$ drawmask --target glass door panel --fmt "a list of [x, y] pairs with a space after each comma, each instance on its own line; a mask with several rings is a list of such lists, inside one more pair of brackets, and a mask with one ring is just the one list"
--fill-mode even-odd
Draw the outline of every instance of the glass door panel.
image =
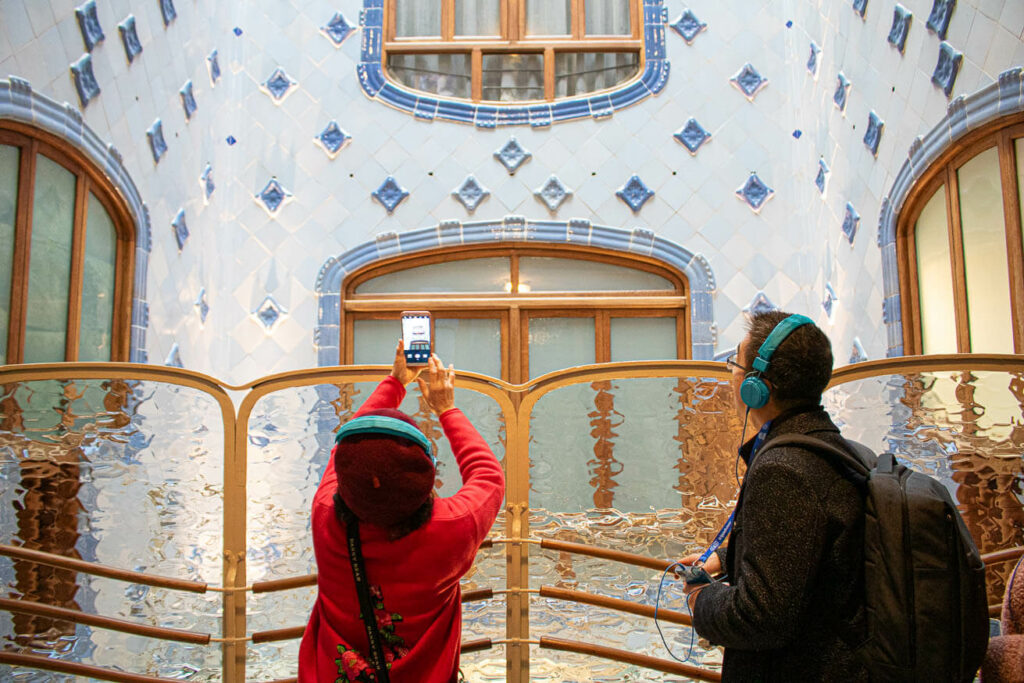
[[677, 360], [676, 317], [612, 317], [610, 324], [611, 351], [610, 358], [611, 362], [646, 360]]
[[946, 208], [946, 189], [943, 184], [935, 193], [922, 210], [915, 227], [915, 246], [917, 266], [921, 325], [921, 352], [925, 354], [957, 352], [957, 342], [952, 277]]
[[115, 269], [117, 249], [116, 231], [112, 220], [100, 201], [90, 192], [87, 217], [86, 240], [83, 268], [80, 333], [78, 359], [82, 361], [107, 361], [111, 360], [115, 283]]
[[502, 379], [502, 357], [501, 320], [497, 318], [434, 318], [434, 349], [445, 365], [453, 364], [457, 370], [470, 371]]
[[7, 363], [7, 340], [9, 328], [10, 312], [11, 279], [13, 271], [14, 241], [18, 186], [19, 148], [0, 144], [0, 364]]
[[531, 379], [556, 370], [595, 363], [595, 326], [594, 319], [590, 317], [561, 317], [555, 318], [531, 317], [528, 321], [529, 328], [528, 341], [529, 375]]

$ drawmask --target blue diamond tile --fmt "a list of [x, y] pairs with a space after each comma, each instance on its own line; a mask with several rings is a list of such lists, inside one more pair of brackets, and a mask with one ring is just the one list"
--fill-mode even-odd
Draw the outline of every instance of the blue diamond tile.
[[322, 147], [327, 154], [329, 158], [335, 158], [342, 148], [346, 146], [351, 140], [351, 136], [347, 135], [338, 125], [333, 119], [315, 139], [318, 144]]
[[825, 288], [825, 294], [822, 302], [822, 306], [827, 316], [831, 319], [835, 311], [836, 303], [839, 299], [830, 283], [826, 283]]
[[510, 175], [514, 175], [521, 165], [532, 157], [531, 153], [523, 148], [515, 137], [513, 136], [497, 151], [492, 155], [504, 166]]
[[637, 175], [632, 175], [627, 181], [615, 194], [630, 207], [633, 212], [637, 213], [642, 207], [655, 193], [647, 187]]
[[286, 200], [292, 197], [292, 194], [283, 188], [276, 178], [272, 178], [263, 189], [255, 197], [266, 209], [271, 215], [275, 214]]
[[688, 44], [692, 44], [697, 35], [707, 28], [707, 24], [700, 21], [690, 9], [686, 9], [678, 19], [670, 25]]
[[221, 72], [219, 62], [218, 50], [214, 49], [209, 55], [207, 59], [211, 82], [211, 85], [216, 85], [216, 82], [221, 78]]
[[193, 86], [191, 80], [189, 80], [184, 85], [179, 92], [181, 97], [183, 109], [187, 120], [190, 120], [195, 112], [196, 112], [197, 106], [193, 91]]
[[174, 343], [165, 361], [165, 366], [175, 367], [180, 368], [184, 368], [182, 361], [178, 343]]
[[84, 54], [77, 62], [73, 63], [70, 67], [74, 80], [76, 90], [80, 99], [81, 106], [85, 108], [89, 102], [100, 94], [100, 88], [93, 72], [92, 60], [90, 54]]
[[848, 202], [845, 208], [845, 214], [842, 226], [842, 231], [852, 246], [856, 234], [860, 219], [858, 212], [854, 208], [852, 204]]
[[469, 175], [458, 188], [451, 193], [454, 198], [464, 205], [469, 213], [473, 213], [479, 204], [490, 195], [489, 191], [479, 184], [473, 175]]
[[149, 129], [147, 130], [147, 134], [154, 162], [158, 163], [166, 153], [168, 148], [164, 139], [162, 127], [162, 123], [160, 119], [156, 119]]
[[850, 83], [843, 73], [840, 72], [837, 77], [837, 85], [833, 96], [833, 100], [835, 104], [841, 111], [845, 112], [845, 108], [847, 103], [848, 93], [851, 84]]
[[767, 85], [768, 82], [749, 62], [729, 80], [746, 96], [748, 100], [752, 101], [759, 91]]
[[556, 176], [551, 175], [543, 185], [534, 192], [534, 195], [548, 207], [549, 211], [555, 212], [559, 207], [572, 193]]
[[281, 102], [295, 84], [281, 67], [277, 67], [274, 71], [262, 85], [262, 88], [277, 102]]
[[931, 79], [934, 84], [942, 89], [947, 98], [951, 96], [964, 54], [954, 49], [949, 43], [944, 41], [940, 44], [938, 61]]
[[865, 146], [872, 152], [873, 156], [877, 157], [880, 140], [884, 127], [884, 123], [873, 110], [869, 114], [868, 126], [863, 139]]
[[868, 357], [859, 338], [855, 337], [853, 340], [849, 362], [850, 364], [862, 362], [868, 360]]
[[209, 201], [215, 189], [215, 187], [212, 170], [212, 165], [208, 163], [199, 178], [199, 182], [204, 194], [205, 201]]
[[743, 314], [748, 320], [756, 315], [774, 311], [779, 309], [766, 295], [763, 291], [758, 291], [749, 304], [742, 309]]
[[237, 143], [237, 139], [232, 135], [228, 135], [230, 136], [227, 136], [226, 141], [229, 146], [233, 146]]
[[209, 305], [205, 288], [201, 288], [194, 304], [195, 309], [199, 315], [201, 323], [205, 324], [209, 311]]
[[286, 312], [269, 293], [253, 313], [257, 321], [264, 326], [267, 331], [271, 331], [275, 325], [283, 316]]
[[88, 0], [75, 10], [76, 16], [82, 36], [86, 51], [91, 52], [94, 47], [105, 39], [105, 35], [99, 22], [95, 0]]
[[233, 34], [237, 37], [241, 37], [243, 34], [243, 30], [239, 27], [235, 26], [232, 30]]
[[392, 176], [388, 176], [376, 190], [370, 194], [386, 209], [389, 214], [409, 195], [409, 192], [399, 185]]
[[187, 241], [190, 234], [186, 222], [184, 208], [179, 210], [171, 224], [178, 248], [180, 253]]
[[699, 149], [711, 136], [694, 118], [690, 118], [682, 129], [674, 134], [673, 137], [686, 147], [691, 155], [695, 155]]
[[912, 13], [901, 5], [897, 3], [895, 6], [892, 25], [887, 40], [892, 45], [903, 55], [905, 46], [912, 18]]
[[827, 177], [831, 171], [823, 159], [819, 159], [818, 166], [818, 171], [815, 180], [815, 185], [823, 196], [825, 193]]
[[142, 47], [137, 34], [136, 21], [134, 15], [128, 15], [118, 26], [127, 60], [131, 64], [134, 60], [142, 51]]
[[[946, 38], [951, 17], [956, 5], [956, 0], [934, 0], [932, 8], [928, 19], [926, 23], [927, 28], [934, 33], [942, 40]], [[1017, 0], [1009, 0], [1013, 2]]]
[[160, 0], [160, 6], [163, 22], [166, 28], [177, 16], [173, 0]]
[[342, 14], [338, 11], [325, 26], [321, 27], [321, 31], [325, 36], [329, 38], [336, 47], [340, 46], [345, 39], [355, 30], [345, 19]]
[[753, 211], [757, 212], [761, 209], [765, 202], [773, 196], [774, 190], [766, 185], [755, 173], [751, 173], [744, 185], [736, 191], [737, 197], [747, 203]]
[[812, 75], [817, 76], [819, 64], [818, 59], [821, 53], [821, 49], [817, 44], [812, 41], [810, 44], [810, 52], [807, 64], [807, 69]]
[[852, 7], [853, 9], [863, 20], [865, 17], [868, 1], [869, 0], [852, 0]]

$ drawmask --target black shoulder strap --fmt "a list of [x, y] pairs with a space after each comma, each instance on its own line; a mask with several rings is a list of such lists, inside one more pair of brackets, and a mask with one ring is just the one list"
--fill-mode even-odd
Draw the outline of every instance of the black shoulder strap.
[[774, 447], [789, 446], [798, 446], [812, 451], [829, 454], [838, 460], [843, 466], [865, 481], [876, 463], [877, 459], [872, 450], [861, 444], [853, 441], [846, 441], [846, 443], [856, 455], [822, 439], [804, 434], [784, 434], [769, 440], [758, 450], [762, 452]]
[[336, 515], [340, 523], [344, 525], [347, 531], [347, 541], [351, 567], [360, 605], [360, 616], [364, 625], [369, 645], [370, 664], [375, 668], [377, 683], [390, 683], [389, 672], [387, 667], [372, 601], [362, 551], [357, 518], [345, 506], [336, 492], [334, 501]]

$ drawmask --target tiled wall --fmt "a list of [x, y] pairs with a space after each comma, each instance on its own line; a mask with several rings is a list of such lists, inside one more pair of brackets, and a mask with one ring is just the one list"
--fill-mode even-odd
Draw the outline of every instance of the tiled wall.
[[[933, 28], [943, 28], [943, 0], [781, 0], [763, 3], [665, 0], [662, 18], [680, 28], [664, 30], [664, 49], [672, 69], [659, 93], [599, 119], [491, 128], [415, 117], [367, 97], [356, 73], [361, 57], [360, 0], [249, 0], [241, 4], [187, 0], [94, 0], [101, 42], [94, 23], [79, 24], [76, 7], [88, 18], [89, 3], [58, 0], [0, 0], [0, 79], [10, 74], [29, 81], [35, 93], [82, 107], [71, 65], [81, 73], [87, 53], [97, 88], [83, 108], [84, 121], [97, 135], [115, 146], [149, 210], [153, 233], [146, 288], [150, 319], [146, 340], [149, 362], [174, 362], [235, 382], [318, 363], [312, 334], [317, 324], [316, 279], [325, 263], [385, 233], [427, 228], [448, 221], [499, 221], [510, 214], [537, 221], [579, 218], [627, 231], [640, 227], [707, 259], [716, 287], [712, 299], [718, 351], [733, 346], [742, 334], [743, 310], [771, 304], [810, 314], [833, 336], [838, 363], [886, 354], [881, 253], [876, 240], [879, 213], [914, 140], [944, 119], [950, 99], [986, 87], [1012, 66], [1024, 64], [1024, 3], [1014, 0], [959, 0], [951, 11], [944, 44]], [[514, 137], [531, 156], [512, 174], [495, 154]], [[409, 195], [387, 210], [389, 177]], [[962, 55], [957, 71], [945, 64], [933, 83], [942, 50], [951, 58]], [[626, 201], [644, 195], [634, 176], [653, 194], [635, 210]], [[150, 140], [159, 132], [167, 149], [158, 157]], [[138, 43], [130, 41], [132, 16]]]

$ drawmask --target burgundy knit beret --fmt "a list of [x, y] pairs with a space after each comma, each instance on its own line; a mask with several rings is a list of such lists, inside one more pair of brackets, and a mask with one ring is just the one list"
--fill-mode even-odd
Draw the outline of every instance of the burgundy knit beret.
[[[385, 434], [363, 433], [345, 437], [338, 444], [335, 456], [335, 470], [338, 481], [338, 492], [346, 504], [361, 521], [387, 527], [395, 525], [408, 517], [429, 499], [434, 486], [435, 470], [430, 457], [423, 448], [409, 439]], [[406, 413], [393, 409], [381, 409], [363, 413], [400, 419], [416, 427], [416, 423]]]

